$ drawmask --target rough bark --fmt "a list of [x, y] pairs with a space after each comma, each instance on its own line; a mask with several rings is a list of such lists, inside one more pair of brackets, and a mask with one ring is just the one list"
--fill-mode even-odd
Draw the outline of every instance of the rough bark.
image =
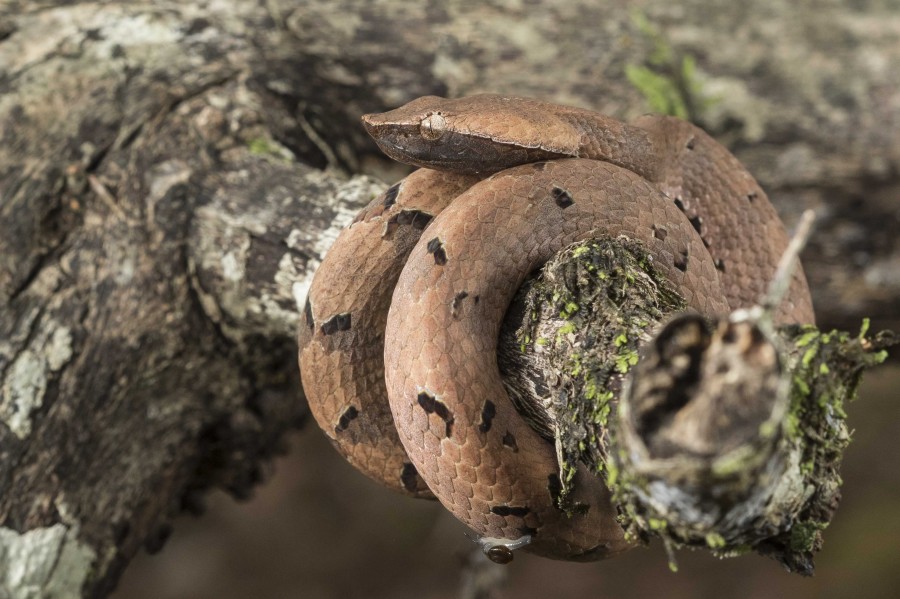
[[[651, 61], [662, 39], [673, 57], [693, 56], [697, 65], [695, 92], [716, 101], [695, 103], [698, 120], [731, 146], [763, 183], [789, 222], [807, 205], [827, 208], [805, 261], [822, 325], [851, 327], [865, 314], [880, 328], [900, 326], [893, 303], [900, 289], [900, 248], [895, 236], [900, 113], [896, 6], [832, 3], [814, 11], [777, 1], [752, 16], [739, 6], [711, 10], [705, 2], [646, 2], [640, 8], [661, 37], [641, 26], [624, 3], [601, 7], [591, 2], [551, 2], [538, 11], [529, 3], [474, 5], [467, 2], [426, 2], [398, 9], [396, 2], [50, 2], [0, 2], [0, 558], [0, 587], [44, 596], [105, 595], [139, 547], [160, 548], [172, 515], [183, 509], [200, 510], [203, 489], [217, 485], [243, 497], [261, 476], [263, 459], [277, 449], [283, 431], [304, 419], [292, 339], [297, 309], [312, 271], [340, 227], [381, 187], [371, 179], [341, 173], [378, 172], [390, 178], [400, 172], [380, 159], [357, 123], [358, 116], [428, 93], [458, 95], [480, 91], [515, 93], [587, 106], [625, 118], [647, 111], [646, 96], [625, 79], [627, 64], [663, 72], [678, 60]], [[843, 39], [848, 53], [835, 59], [830, 46]]]

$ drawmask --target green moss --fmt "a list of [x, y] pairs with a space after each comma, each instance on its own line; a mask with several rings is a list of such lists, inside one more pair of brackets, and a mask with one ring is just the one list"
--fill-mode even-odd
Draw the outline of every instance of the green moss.
[[857, 338], [860, 340], [864, 339], [870, 328], [870, 318], [863, 318], [860, 329], [860, 331]]
[[269, 139], [262, 137], [251, 139], [248, 145], [251, 154], [261, 156], [265, 155], [270, 156], [280, 156], [280, 149], [278, 145], [274, 143]]
[[721, 549], [725, 547], [726, 543], [725, 539], [718, 533], [713, 532], [706, 535], [705, 540], [708, 547], [712, 549]]
[[615, 358], [616, 370], [621, 374], [625, 374], [638, 362], [639, 356], [638, 352], [635, 349], [623, 349]]
[[570, 321], [563, 324], [557, 331], [558, 335], [567, 335], [576, 331], [575, 323]]
[[577, 303], [570, 301], [564, 305], [560, 311], [560, 318], [566, 319], [570, 319], [579, 311], [579, 307]]
[[795, 552], [802, 553], [807, 553], [812, 551], [820, 537], [820, 532], [826, 528], [828, 524], [814, 521], [803, 521], [795, 524], [792, 528], [790, 534], [790, 549]]
[[667, 524], [666, 520], [659, 518], [654, 518], [650, 517], [652, 518], [648, 518], [647, 523], [649, 528], [654, 531], [662, 531], [667, 528]]
[[700, 113], [713, 104], [716, 100], [705, 96], [701, 79], [697, 74], [696, 61], [691, 55], [679, 55], [661, 33], [641, 11], [633, 11], [632, 22], [641, 35], [653, 45], [645, 64], [628, 64], [625, 68], [625, 76], [641, 94], [652, 111], [689, 120], [696, 120]]
[[589, 250], [588, 246], [584, 245], [574, 249], [572, 253], [572, 258], [578, 258], [586, 254]]

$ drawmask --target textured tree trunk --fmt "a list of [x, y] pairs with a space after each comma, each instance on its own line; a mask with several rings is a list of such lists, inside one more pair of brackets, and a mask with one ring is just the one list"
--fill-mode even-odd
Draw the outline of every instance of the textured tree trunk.
[[[874, 327], [899, 327], [894, 302], [900, 289], [896, 206], [900, 109], [896, 16], [832, 7], [813, 14], [775, 1], [764, 19], [746, 20], [739, 7], [712, 12], [699, 0], [672, 14], [666, 2], [647, 2], [644, 10], [660, 36], [637, 23], [626, 7], [601, 8], [590, 2], [551, 2], [540, 12], [522, 5], [475, 7], [465, 2], [426, 2], [398, 9], [397, 2], [50, 2], [0, 1], [0, 590], [12, 596], [105, 596], [138, 548], [159, 549], [179, 511], [201, 509], [204, 490], [219, 486], [242, 498], [261, 477], [261, 464], [279, 448], [283, 433], [306, 417], [296, 367], [294, 331], [298, 310], [313, 270], [341, 227], [383, 186], [359, 172], [398, 176], [365, 138], [357, 117], [429, 93], [459, 95], [481, 91], [516, 93], [588, 106], [626, 119], [647, 110], [646, 96], [624, 79], [626, 64], [664, 73], [675, 63], [650, 60], [663, 43], [672, 55], [696, 57], [698, 94], [715, 102], [691, 102], [696, 118], [732, 147], [764, 183], [788, 223], [807, 206], [822, 206], [823, 218], [805, 260], [821, 325], [857, 328], [860, 315], [871, 315]], [[821, 62], [836, 37], [849, 37], [856, 53], [843, 62]], [[739, 22], [749, 41], [739, 48], [728, 44]], [[858, 24], [876, 27], [882, 35], [868, 35]]]

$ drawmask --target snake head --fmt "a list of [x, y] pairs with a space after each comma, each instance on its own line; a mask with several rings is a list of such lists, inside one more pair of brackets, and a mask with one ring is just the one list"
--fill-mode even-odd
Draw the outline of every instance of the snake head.
[[[490, 174], [519, 164], [562, 157], [569, 154], [534, 143], [528, 135], [505, 135], [508, 129], [516, 129], [521, 116], [502, 101], [510, 99], [489, 94], [453, 100], [432, 96], [424, 96], [396, 109], [383, 113], [362, 115], [362, 121], [367, 131], [385, 154], [397, 161], [417, 166], [468, 174]], [[503, 125], [500, 130], [494, 130], [499, 124]]]

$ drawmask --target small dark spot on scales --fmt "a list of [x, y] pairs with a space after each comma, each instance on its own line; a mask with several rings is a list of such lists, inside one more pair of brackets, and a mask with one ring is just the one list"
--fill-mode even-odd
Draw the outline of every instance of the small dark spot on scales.
[[504, 436], [502, 440], [503, 445], [514, 452], [518, 452], [517, 442], [513, 434], [507, 431]]
[[445, 436], [450, 438], [452, 431], [452, 427], [454, 419], [448, 407], [439, 399], [427, 392], [419, 392], [417, 399], [419, 406], [423, 408], [427, 414], [435, 414], [443, 420], [445, 424]]
[[674, 266], [684, 273], [687, 270], [689, 258], [689, 251], [686, 247], [686, 249], [680, 251], [679, 255], [674, 260]]
[[396, 203], [396, 199], [398, 195], [400, 186], [401, 184], [398, 182], [393, 185], [386, 190], [384, 194], [383, 206], [387, 209]]
[[321, 330], [324, 335], [330, 335], [340, 331], [345, 331], [351, 328], [351, 313], [342, 313], [333, 316], [322, 324]]
[[725, 264], [723, 260], [721, 259], [716, 259], [715, 262], [715, 268], [721, 272], [725, 273]]
[[[451, 316], [455, 319], [459, 319], [459, 312], [461, 305], [462, 301], [469, 295], [465, 290], [460, 292], [456, 293], [451, 303]], [[476, 297], [476, 303], [477, 301], [477, 295]]]
[[433, 255], [436, 265], [444, 265], [447, 261], [447, 255], [442, 241], [437, 237], [430, 240], [426, 245], [427, 252]]
[[695, 146], [695, 139], [696, 138], [692, 137], [686, 142], [685, 147], [689, 150], [693, 150]]
[[758, 196], [758, 192], [751, 192], [746, 195], [748, 201], [753, 202]]
[[486, 400], [482, 408], [481, 415], [481, 422], [479, 425], [479, 431], [486, 434], [491, 428], [492, 421], [496, 414], [496, 408], [494, 403], [490, 400]]
[[404, 462], [400, 474], [401, 483], [406, 490], [412, 493], [417, 492], [419, 485], [419, 479], [417, 470], [412, 463]]
[[310, 331], [314, 330], [315, 326], [314, 318], [313, 317], [310, 299], [307, 297], [304, 309], [305, 321]]
[[653, 224], [652, 228], [654, 236], [661, 241], [665, 241], [668, 233], [664, 227], [659, 227]]
[[564, 209], [570, 206], [574, 203], [574, 200], [569, 192], [559, 187], [553, 187], [551, 194], [555, 202], [559, 207]]
[[338, 433], [345, 431], [349, 426], [352, 421], [358, 417], [359, 411], [356, 407], [351, 405], [344, 412], [340, 417], [338, 423], [334, 428], [335, 432]]
[[494, 506], [490, 508], [491, 513], [501, 516], [506, 517], [508, 516], [523, 517], [530, 513], [530, 508], [522, 506]]
[[677, 197], [673, 200], [677, 208], [683, 212], [685, 212], [685, 207], [683, 202], [681, 198]]
[[399, 225], [409, 225], [418, 230], [424, 230], [433, 218], [431, 214], [418, 210], [404, 209], [393, 215], [386, 221], [382, 235], [382, 237], [387, 237], [393, 234]]
[[702, 226], [703, 222], [702, 217], [696, 215], [688, 219], [696, 232], [702, 236]]

